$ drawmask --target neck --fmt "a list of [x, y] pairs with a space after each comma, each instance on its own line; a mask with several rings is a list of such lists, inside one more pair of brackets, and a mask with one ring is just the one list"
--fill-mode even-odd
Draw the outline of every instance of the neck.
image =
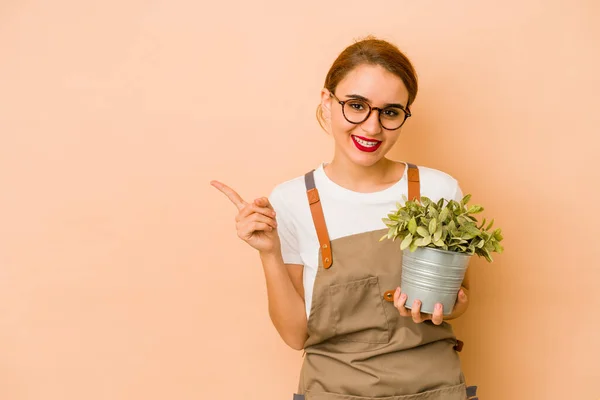
[[387, 183], [391, 180], [395, 180], [395, 163], [387, 158], [383, 158], [376, 163], [370, 166], [357, 165], [344, 157], [335, 157], [325, 168], [329, 178], [338, 184], [351, 190], [361, 192], [368, 192], [376, 190]]

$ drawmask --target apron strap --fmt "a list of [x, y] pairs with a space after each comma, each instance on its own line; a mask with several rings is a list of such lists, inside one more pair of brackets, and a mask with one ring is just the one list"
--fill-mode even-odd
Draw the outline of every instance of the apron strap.
[[408, 178], [408, 200], [412, 201], [416, 199], [416, 200], [420, 201], [420, 176], [418, 167], [415, 165], [407, 162], [408, 168], [407, 174]]
[[[323, 263], [323, 267], [326, 269], [330, 268], [332, 264], [332, 257], [330, 240], [327, 229], [318, 191], [316, 188], [314, 178], [314, 169], [305, 174], [305, 183], [307, 191], [307, 195], [314, 224], [320, 245], [321, 255]], [[407, 175], [408, 177], [408, 196], [409, 200], [420, 200], [420, 177], [418, 168], [415, 164], [407, 163], [408, 167]]]
[[331, 267], [332, 263], [332, 258], [330, 241], [318, 192], [315, 185], [314, 178], [314, 170], [311, 171], [305, 174], [305, 182], [307, 190], [307, 194], [311, 212], [320, 245], [321, 254], [324, 268], [327, 269]]

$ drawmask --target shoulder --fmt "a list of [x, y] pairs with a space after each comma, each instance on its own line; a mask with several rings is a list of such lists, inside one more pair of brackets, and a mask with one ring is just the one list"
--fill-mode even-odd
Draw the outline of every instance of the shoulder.
[[419, 166], [419, 172], [423, 196], [424, 195], [435, 201], [440, 198], [453, 199], [457, 200], [457, 199], [462, 197], [462, 194], [458, 180], [448, 173], [434, 168], [423, 166]]
[[287, 210], [293, 211], [298, 204], [304, 204], [306, 201], [306, 188], [304, 174], [277, 184], [278, 185], [274, 186], [269, 196], [269, 200], [273, 206], [276, 212]]

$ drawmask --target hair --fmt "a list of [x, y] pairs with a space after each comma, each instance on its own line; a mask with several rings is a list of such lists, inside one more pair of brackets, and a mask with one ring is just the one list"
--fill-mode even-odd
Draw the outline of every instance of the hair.
[[[370, 35], [364, 39], [358, 41], [344, 49], [335, 60], [326, 76], [324, 87], [331, 92], [334, 92], [339, 83], [354, 69], [363, 64], [378, 65], [397, 76], [402, 80], [408, 91], [409, 95], [407, 106], [408, 108], [414, 102], [418, 89], [417, 76], [413, 66], [407, 56], [400, 51], [396, 46], [384, 40], [378, 39]], [[319, 104], [316, 115], [320, 126], [325, 130], [325, 120], [321, 105]]]

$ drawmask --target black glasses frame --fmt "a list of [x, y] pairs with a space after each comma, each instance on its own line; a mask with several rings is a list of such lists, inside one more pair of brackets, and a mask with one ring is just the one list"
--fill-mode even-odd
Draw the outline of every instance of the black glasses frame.
[[[350, 123], [357, 125], [362, 123], [366, 121], [370, 116], [373, 110], [378, 110], [378, 120], [382, 128], [393, 131], [398, 129], [402, 127], [406, 121], [408, 117], [412, 116], [412, 115], [409, 109], [400, 107], [403, 111], [405, 115], [404, 119], [398, 127], [393, 129], [386, 128], [383, 124], [381, 120], [381, 111], [388, 107], [383, 108], [377, 107], [372, 107], [369, 103], [362, 100], [354, 99], [343, 101], [340, 100], [333, 92], [329, 92], [332, 97], [342, 106], [342, 113], [345, 119]], [[344, 106], [346, 102], [356, 100], [366, 103], [369, 108], [369, 112], [368, 112], [363, 120], [359, 122], [355, 122], [351, 121], [345, 116]], [[393, 108], [399, 108], [398, 106]]]

